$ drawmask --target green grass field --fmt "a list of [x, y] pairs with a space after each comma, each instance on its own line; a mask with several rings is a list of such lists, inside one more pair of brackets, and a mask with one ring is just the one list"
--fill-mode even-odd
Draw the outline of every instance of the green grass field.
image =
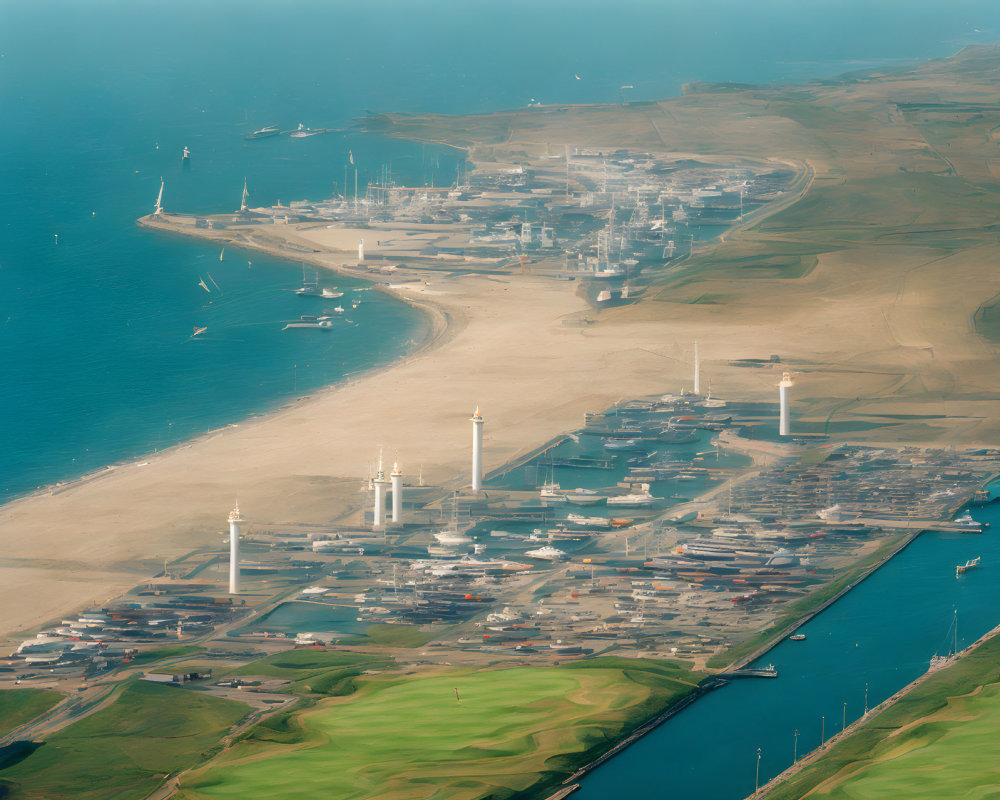
[[555, 668], [535, 667], [361, 680], [356, 695], [323, 701], [303, 712], [276, 719], [181, 783], [183, 799], [270, 797], [286, 799], [319, 797], [352, 798], [502, 798], [554, 783], [641, 722], [691, 691], [698, 677], [678, 666], [649, 662], [606, 659]]
[[291, 681], [288, 691], [301, 695], [344, 695], [354, 691], [354, 678], [360, 675], [363, 670], [380, 669], [394, 665], [393, 659], [360, 653], [313, 650], [295, 650], [277, 654], [246, 665], [226, 674], [227, 677], [252, 676], [272, 677]]
[[976, 695], [952, 699], [946, 708], [916, 724], [915, 729], [899, 734], [885, 743], [886, 749], [874, 763], [841, 780], [835, 778], [828, 790], [821, 788], [810, 796], [835, 800], [904, 797], [908, 800], [938, 800], [942, 798], [971, 798], [1000, 797], [1000, 739], [996, 736], [1000, 726], [1000, 685], [993, 684]]
[[1000, 797], [1000, 686], [997, 682], [997, 665], [1000, 660], [1000, 637], [995, 637], [954, 665], [934, 675], [895, 704], [768, 795], [768, 800], [799, 800], [804, 797], [828, 800], [879, 800], [898, 797], [907, 800], [928, 800]]
[[0, 771], [0, 796], [12, 800], [137, 800], [153, 790], [167, 774], [189, 767], [207, 756], [230, 727], [248, 713], [249, 708], [242, 703], [209, 697], [178, 688], [137, 681], [125, 686], [113, 704], [47, 738], [46, 743], [17, 764]]
[[132, 664], [136, 666], [150, 663], [169, 658], [174, 658], [194, 653], [202, 649], [195, 645], [168, 645], [166, 646], [145, 651], [138, 654], [133, 661]]
[[49, 709], [61, 700], [63, 696], [58, 692], [36, 689], [12, 689], [0, 691], [0, 736], [4, 735], [19, 726], [33, 719]]
[[421, 630], [421, 626], [402, 624], [383, 624], [378, 623], [367, 626], [364, 636], [351, 637], [338, 641], [342, 645], [377, 645], [410, 648], [421, 646], [434, 639], [443, 626], [438, 626], [429, 630]]

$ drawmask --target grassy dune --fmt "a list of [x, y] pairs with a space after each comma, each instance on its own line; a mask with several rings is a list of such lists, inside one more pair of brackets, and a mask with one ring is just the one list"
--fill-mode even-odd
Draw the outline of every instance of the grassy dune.
[[33, 719], [49, 709], [62, 699], [62, 695], [58, 692], [36, 689], [12, 689], [0, 691], [0, 736], [4, 735], [15, 728]]
[[[295, 718], [272, 722], [264, 740], [256, 734], [183, 782], [181, 798], [326, 797], [346, 798], [473, 798], [487, 795], [500, 798], [550, 785], [643, 720], [694, 689], [693, 675], [680, 668], [651, 662], [607, 660], [588, 662], [585, 667], [519, 668], [361, 681], [358, 692], [349, 698], [325, 700]], [[279, 723], [285, 729], [282, 743], [269, 734]]]
[[1000, 740], [996, 737], [1000, 724], [1000, 685], [997, 681], [997, 664], [1000, 659], [1000, 637], [996, 637], [948, 669], [934, 675], [885, 712], [870, 721], [813, 764], [769, 793], [768, 800], [798, 800], [805, 797], [827, 800], [880, 800], [887, 797], [926, 800], [996, 797], [1000, 783]]
[[[623, 105], [549, 106], [531, 110], [460, 117], [427, 114], [374, 116], [365, 122], [371, 130], [396, 136], [439, 141], [470, 149], [472, 161], [528, 164], [544, 171], [554, 147], [629, 148], [673, 158], [733, 165], [756, 160], [797, 181], [720, 240], [697, 249], [680, 263], [644, 271], [641, 280], [649, 282], [643, 303], [598, 314], [592, 331], [618, 326], [657, 325], [655, 338], [666, 342], [698, 338], [720, 391], [769, 397], [773, 381], [715, 366], [733, 355], [783, 355], [808, 377], [809, 390], [797, 393], [795, 415], [809, 431], [850, 432], [855, 439], [958, 443], [994, 441], [1000, 433], [1000, 419], [982, 403], [1000, 397], [996, 354], [977, 334], [999, 341], [994, 280], [1000, 213], [1000, 105], [995, 101], [1000, 54], [994, 47], [976, 47], [913, 67], [861, 71], [801, 87], [691, 84], [680, 98]], [[870, 422], [870, 415], [910, 414], [916, 409], [935, 416], [921, 420], [902, 417], [890, 432], [842, 423]]]
[[19, 763], [0, 771], [0, 796], [12, 800], [132, 800], [143, 797], [155, 788], [167, 774], [189, 767], [208, 756], [228, 729], [250, 710], [242, 703], [204, 696], [178, 688], [142, 682], [127, 684], [112, 705], [48, 737], [44, 744]]

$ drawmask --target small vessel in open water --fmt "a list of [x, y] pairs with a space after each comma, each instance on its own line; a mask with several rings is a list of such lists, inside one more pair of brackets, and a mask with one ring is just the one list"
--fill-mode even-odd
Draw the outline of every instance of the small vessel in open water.
[[248, 140], [267, 138], [279, 135], [281, 131], [277, 126], [270, 125], [246, 135], [244, 138]]
[[300, 320], [287, 323], [282, 330], [297, 328], [316, 328], [326, 330], [330, 329], [333, 324], [331, 318], [327, 317], [305, 316], [300, 316]]
[[320, 134], [325, 133], [325, 129], [313, 129], [307, 128], [304, 124], [300, 123], [297, 129], [289, 133], [290, 137], [295, 138], [303, 138]]
[[976, 557], [976, 558], [969, 560], [963, 565], [956, 565], [956, 577], [970, 570], [977, 569], [981, 566], [981, 557]]

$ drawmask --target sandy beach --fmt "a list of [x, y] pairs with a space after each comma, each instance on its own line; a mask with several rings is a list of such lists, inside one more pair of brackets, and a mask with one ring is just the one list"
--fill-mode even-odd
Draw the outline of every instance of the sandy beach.
[[532, 279], [465, 277], [423, 287], [423, 293], [449, 317], [448, 333], [431, 348], [392, 367], [310, 397], [263, 418], [232, 427], [146, 459], [149, 465], [127, 464], [56, 493], [35, 495], [7, 504], [0, 512], [0, 569], [21, 574], [17, 581], [3, 580], [0, 589], [0, 631], [7, 632], [37, 625], [92, 600], [103, 600], [159, 570], [163, 559], [219, 543], [226, 515], [236, 497], [252, 526], [272, 522], [322, 522], [341, 518], [360, 507], [362, 483], [381, 443], [390, 459], [398, 456], [409, 481], [422, 469], [426, 482], [448, 482], [463, 474], [470, 457], [469, 417], [478, 403], [486, 419], [486, 468], [492, 468], [581, 421], [584, 410], [603, 408], [619, 398], [677, 387], [685, 367], [670, 356], [680, 342], [664, 343], [651, 324], [615, 327], [600, 335], [562, 322], [585, 308], [571, 284]]
[[[0, 632], [32, 627], [91, 601], [107, 599], [159, 570], [163, 560], [193, 549], [216, 546], [235, 497], [251, 524], [332, 521], [359, 512], [362, 484], [381, 444], [389, 461], [398, 456], [408, 480], [462, 485], [470, 457], [469, 417], [477, 404], [485, 417], [486, 468], [493, 468], [580, 424], [585, 411], [602, 409], [622, 398], [690, 388], [691, 342], [700, 341], [705, 376], [717, 394], [766, 399], [772, 397], [776, 371], [727, 368], [727, 358], [778, 353], [796, 362], [796, 414], [823, 418], [831, 407], [850, 403], [856, 414], [897, 412], [909, 403], [923, 411], [963, 417], [947, 429], [967, 440], [990, 436], [995, 425], [970, 398], [970, 389], [997, 391], [996, 381], [977, 368], [975, 383], [963, 387], [955, 365], [993, 358], [979, 336], [957, 330], [953, 320], [970, 312], [982, 288], [966, 297], [934, 290], [963, 270], [976, 271], [984, 253], [941, 260], [919, 247], [895, 252], [898, 282], [874, 277], [866, 266], [875, 253], [862, 251], [825, 256], [807, 278], [786, 283], [765, 302], [760, 281], [753, 283], [754, 302], [714, 306], [685, 302], [685, 293], [719, 290], [708, 281], [598, 315], [576, 293], [576, 283], [526, 276], [438, 276], [394, 290], [434, 309], [442, 324], [432, 345], [397, 364], [301, 400], [271, 414], [223, 430], [133, 464], [122, 465], [69, 488], [16, 500], [0, 510], [0, 587]], [[908, 397], [901, 387], [914, 381], [929, 387], [949, 380], [963, 398]], [[751, 289], [729, 281], [724, 290], [736, 297]]]
[[[1, 632], [33, 627], [88, 602], [107, 599], [159, 570], [164, 559], [220, 543], [226, 513], [237, 497], [251, 524], [332, 521], [359, 512], [362, 484], [382, 444], [388, 460], [398, 457], [410, 481], [421, 469], [426, 482], [462, 485], [470, 456], [469, 416], [478, 403], [486, 419], [486, 468], [493, 468], [580, 424], [585, 411], [602, 409], [622, 398], [690, 388], [691, 342], [700, 341], [705, 377], [717, 394], [768, 400], [778, 376], [776, 371], [728, 368], [727, 359], [781, 354], [796, 372], [795, 413], [815, 419], [855, 419], [870, 414], [911, 413], [951, 415], [920, 435], [984, 442], [998, 432], [979, 399], [1000, 390], [990, 371], [973, 365], [993, 361], [992, 348], [960, 324], [993, 288], [977, 280], [984, 259], [996, 256], [997, 247], [943, 258], [933, 248], [895, 248], [890, 257], [873, 247], [822, 256], [810, 274], [798, 280], [697, 281], [653, 291], [639, 305], [596, 313], [577, 293], [577, 283], [518, 275], [432, 276], [392, 290], [432, 311], [438, 322], [432, 344], [404, 361], [300, 400], [285, 408], [145, 459], [149, 465], [125, 464], [70, 487], [21, 499], [0, 509]], [[709, 293], [725, 295], [725, 305], [691, 303], [691, 297]], [[941, 290], [965, 274], [965, 293]], [[310, 261], [330, 265], [330, 254], [315, 254]], [[882, 271], [876, 276], [868, 266], [877, 257]], [[914, 436], [914, 424], [893, 436]]]
[[[745, 117], [739, 93], [668, 100], [656, 107], [578, 107], [567, 113], [470, 117], [468, 137], [506, 134], [475, 158], [547, 157], [549, 143], [577, 135], [586, 146], [610, 142], [669, 153], [695, 152], [702, 136], [713, 152], [796, 159], [798, 188], [755, 213], [752, 226], [734, 229], [681, 264], [659, 274], [638, 304], [597, 311], [583, 297], [578, 283], [469, 263], [460, 256], [411, 258], [388, 290], [429, 310], [435, 321], [431, 342], [406, 359], [245, 422], [69, 486], [16, 500], [0, 508], [0, 635], [43, 623], [93, 601], [102, 601], [162, 569], [163, 561], [197, 548], [216, 548], [235, 497], [252, 525], [330, 522], [358, 515], [365, 478], [382, 444], [389, 462], [398, 457], [407, 478], [457, 488], [466, 482], [471, 451], [469, 417], [478, 404], [485, 418], [486, 469], [494, 468], [581, 424], [584, 411], [601, 410], [620, 399], [691, 388], [692, 343], [700, 342], [703, 386], [724, 397], [777, 401], [775, 386], [783, 369], [793, 372], [793, 425], [834, 432], [858, 440], [956, 445], [995, 443], [999, 437], [997, 346], [976, 332], [972, 317], [1000, 291], [995, 269], [1000, 247], [983, 226], [994, 219], [978, 193], [928, 159], [929, 146], [914, 146], [917, 129], [898, 115], [867, 122], [880, 146], [837, 128], [805, 127], [779, 115]], [[176, 224], [164, 216], [149, 235], [184, 235], [335, 269], [351, 269], [359, 239], [374, 240], [376, 264], [400, 252], [420, 250], [449, 232], [428, 226], [423, 234], [316, 224], [230, 225], [224, 230], [195, 229], [193, 217]], [[456, 122], [432, 117], [396, 120], [394, 134], [436, 140]], [[951, 80], [930, 74], [864, 88], [875, 101]], [[936, 170], [934, 184], [920, 179], [921, 194], [897, 183], [918, 170]], [[781, 359], [758, 370], [730, 366], [730, 359]], [[845, 89], [823, 89], [808, 102], [841, 103]], [[957, 186], [927, 201], [926, 186]], [[968, 90], [971, 95], [993, 90], [985, 79]]]

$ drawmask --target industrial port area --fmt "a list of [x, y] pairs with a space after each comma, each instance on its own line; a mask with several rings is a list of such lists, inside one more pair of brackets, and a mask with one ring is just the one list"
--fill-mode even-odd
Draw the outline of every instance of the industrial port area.
[[397, 185], [389, 166], [380, 167], [377, 176], [359, 188], [357, 166], [344, 173], [345, 191], [323, 201], [300, 201], [255, 208], [245, 184], [239, 210], [233, 214], [200, 216], [165, 211], [163, 185], [152, 214], [139, 220], [143, 224], [304, 259], [315, 259], [332, 250], [341, 253], [335, 268], [368, 276], [395, 287], [457, 272], [510, 274], [528, 272], [579, 281], [589, 301], [599, 308], [635, 303], [654, 276], [683, 263], [700, 242], [713, 240], [733, 225], [748, 222], [770, 202], [791, 197], [806, 175], [805, 167], [792, 163], [731, 159], [666, 158], [645, 153], [567, 147], [513, 164], [475, 154], [476, 164], [460, 160], [453, 181], [442, 187]]
[[[795, 430], [790, 411], [795, 379], [780, 357], [731, 360], [729, 368], [751, 368], [777, 388], [775, 403], [724, 400], [703, 389], [697, 344], [693, 344], [692, 381], [674, 393], [631, 400], [586, 415], [584, 425], [487, 474], [483, 467], [483, 414], [474, 409], [470, 478], [428, 484], [373, 443], [371, 474], [359, 480], [355, 503], [341, 517], [277, 523], [232, 509], [227, 530], [204, 532], [205, 545], [165, 564], [163, 572], [104, 605], [52, 623], [32, 637], [14, 643], [0, 666], [0, 682], [72, 686], [116, 670], [135, 675], [145, 659], [159, 662], [148, 678], [183, 683], [292, 647], [376, 649], [428, 664], [548, 663], [596, 655], [680, 658], [699, 668], [768, 628], [777, 635], [803, 615], [789, 605], [853, 583], [925, 529], [980, 534], [983, 527], [967, 517], [951, 520], [1000, 470], [1000, 450], [850, 444], [819, 432]], [[398, 187], [388, 166], [359, 190], [357, 168], [345, 169], [343, 191], [326, 201], [253, 208], [246, 184], [236, 213], [203, 217], [165, 212], [163, 185], [153, 212], [140, 223], [239, 246], [289, 254], [352, 274], [387, 276], [390, 289], [421, 288], [453, 275], [534, 273], [555, 280], [575, 280], [593, 308], [633, 303], [657, 276], [682, 267], [699, 241], [711, 241], [778, 201], [789, 202], [805, 189], [809, 171], [793, 162], [651, 156], [645, 153], [550, 147], [522, 165], [475, 155], [446, 187]], [[197, 655], [198, 671], [184, 672], [182, 657], [161, 661], [176, 646]], [[339, 296], [303, 278], [302, 295]], [[340, 310], [304, 319], [331, 328]]]
[[181, 644], [177, 657], [157, 664], [145, 677], [170, 682], [201, 681], [267, 654], [293, 648], [349, 648], [398, 654], [400, 645], [415, 664], [550, 663], [597, 654], [681, 658], [697, 665], [781, 621], [789, 604], [838, 581], [855, 579], [924, 529], [979, 535], [983, 525], [955, 513], [968, 503], [989, 501], [980, 488], [1000, 470], [1000, 451], [854, 446], [794, 433], [787, 400], [794, 384], [784, 376], [778, 404], [729, 402], [697, 392], [623, 402], [601, 413], [588, 414], [583, 427], [543, 446], [530, 457], [483, 475], [483, 413], [472, 414], [471, 479], [461, 488], [425, 485], [379, 456], [372, 475], [359, 483], [359, 509], [347, 520], [276, 526], [235, 509], [228, 516], [228, 541], [206, 530], [206, 547], [166, 565], [163, 573], [108, 604], [56, 622], [17, 644], [0, 663], [0, 685], [54, 686], [66, 691], [106, 675], [132, 675]]
[[[10, 388], [0, 567], [0, 800], [202, 800], [315, 795], [343, 800], [639, 798], [965, 797], [996, 784], [989, 756], [998, 704], [1000, 515], [1000, 282], [997, 48], [988, 19], [965, 15], [980, 40], [939, 25], [932, 60], [909, 62], [907, 46], [838, 54], [797, 32], [784, 54], [780, 19], [755, 8], [698, 26], [678, 9], [599, 9], [588, 40], [577, 13], [497, 10], [465, 4], [436, 19], [434, 9], [260, 8], [260, 35], [226, 9], [198, 8], [194, 34], [184, 14], [126, 15], [94, 39], [64, 2], [65, 26], [39, 14], [34, 38], [8, 42], [5, 64], [24, 115], [13, 114], [14, 203], [3, 261]], [[807, 21], [810, 37], [837, 34], [822, 16]], [[732, 66], [743, 41], [756, 68]], [[65, 58], [99, 72], [57, 68]]]

